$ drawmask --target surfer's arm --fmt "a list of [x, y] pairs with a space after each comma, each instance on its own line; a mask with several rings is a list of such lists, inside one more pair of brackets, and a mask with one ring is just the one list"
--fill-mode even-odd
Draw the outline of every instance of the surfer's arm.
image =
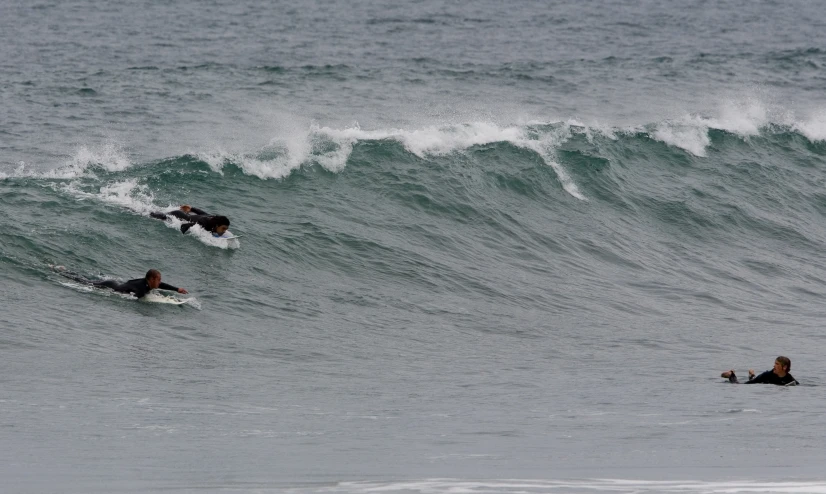
[[733, 369], [728, 371], [724, 371], [721, 375], [721, 377], [729, 380], [729, 382], [733, 383], [737, 383], [738, 381], [734, 370]]
[[755, 377], [752, 375], [749, 380], [744, 384], [749, 384], [762, 383], [766, 382], [767, 375], [772, 371], [767, 371]]
[[172, 285], [165, 283], [161, 282], [163, 283], [160, 283], [159, 288], [165, 290], [174, 291], [182, 294], [186, 294], [189, 292], [188, 291], [182, 288], [176, 287]]
[[181, 225], [180, 229], [183, 234], [186, 234], [190, 228], [196, 224], [195, 222], [189, 222], [191, 223], [186, 223]]
[[210, 214], [201, 209], [194, 207], [190, 207], [190, 210], [192, 214], [201, 215], [208, 215]]

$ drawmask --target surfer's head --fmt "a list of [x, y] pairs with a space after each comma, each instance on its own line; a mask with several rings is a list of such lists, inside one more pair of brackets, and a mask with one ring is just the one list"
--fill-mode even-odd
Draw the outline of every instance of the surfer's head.
[[223, 235], [228, 229], [230, 224], [230, 220], [225, 216], [215, 216], [210, 219], [208, 225], [208, 230], [218, 235]]
[[785, 373], [790, 372], [791, 363], [789, 358], [784, 356], [780, 356], [776, 358], [774, 369], [775, 373], [778, 373], [775, 371], [781, 370]]
[[147, 283], [151, 289], [156, 289], [160, 286], [161, 282], [161, 274], [158, 270], [154, 269], [150, 269], [146, 274], [145, 279]]

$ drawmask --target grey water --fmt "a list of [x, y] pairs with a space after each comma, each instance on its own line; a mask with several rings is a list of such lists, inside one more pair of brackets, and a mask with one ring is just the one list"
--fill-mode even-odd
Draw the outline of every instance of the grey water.
[[[473, 492], [826, 492], [823, 384], [826, 211], [826, 14], [818, 2], [435, 2], [192, 2], [0, 1], [0, 462], [0, 492]], [[148, 303], [70, 283], [49, 268], [57, 264], [92, 278], [133, 279], [156, 267], [165, 281], [190, 291], [190, 302], [181, 306]], [[241, 243], [230, 246], [201, 232], [186, 235], [147, 214], [186, 203], [228, 216]], [[790, 357], [798, 388], [731, 385], [718, 377], [723, 370], [769, 370], [778, 354]]]

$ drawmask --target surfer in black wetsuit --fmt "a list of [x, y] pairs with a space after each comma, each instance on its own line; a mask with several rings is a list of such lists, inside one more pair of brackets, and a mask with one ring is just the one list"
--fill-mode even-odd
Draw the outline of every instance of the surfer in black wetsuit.
[[[749, 380], [744, 384], [751, 384], [762, 383], [786, 386], [793, 386], [799, 384], [789, 372], [791, 364], [790, 359], [783, 356], [778, 356], [771, 371], [766, 371], [755, 377], [754, 371], [749, 369]], [[739, 383], [733, 369], [722, 373], [721, 377], [728, 379], [731, 383]]]
[[161, 282], [161, 274], [158, 270], [150, 269], [142, 279], [136, 279], [130, 280], [124, 283], [119, 283], [113, 280], [90, 280], [78, 274], [66, 271], [62, 266], [53, 267], [60, 275], [81, 283], [101, 288], [109, 288], [120, 293], [130, 293], [138, 298], [142, 298], [151, 290], [161, 288], [159, 289], [174, 291], [183, 294], [188, 294], [187, 290]]
[[215, 236], [221, 236], [226, 232], [230, 224], [229, 220], [226, 216], [218, 215], [212, 215], [198, 208], [192, 207], [188, 205], [182, 205], [178, 210], [174, 210], [167, 213], [154, 212], [149, 215], [155, 219], [167, 220], [170, 215], [187, 222], [180, 226], [182, 233], [187, 233], [190, 228], [196, 224], [205, 230], [210, 232]]

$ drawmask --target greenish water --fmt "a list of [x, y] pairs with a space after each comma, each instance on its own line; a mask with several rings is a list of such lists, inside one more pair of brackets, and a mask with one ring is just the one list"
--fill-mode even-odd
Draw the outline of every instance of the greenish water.
[[[824, 492], [822, 369], [826, 232], [826, 127], [821, 83], [826, 54], [812, 42], [822, 28], [819, 9], [805, 3], [666, 6], [655, 2], [497, 5], [378, 4], [156, 4], [95, 6], [79, 3], [4, 4], [0, 17], [0, 112], [0, 311], [0, 476], [8, 492], [606, 492]], [[57, 264], [92, 278], [132, 279], [156, 267], [166, 282], [189, 289], [191, 302], [180, 306], [147, 303], [70, 283], [49, 267]], [[234, 245], [148, 217], [185, 203], [228, 216], [240, 241]], [[731, 386], [717, 377], [723, 369], [769, 369], [777, 355], [790, 356], [801, 387]]]

